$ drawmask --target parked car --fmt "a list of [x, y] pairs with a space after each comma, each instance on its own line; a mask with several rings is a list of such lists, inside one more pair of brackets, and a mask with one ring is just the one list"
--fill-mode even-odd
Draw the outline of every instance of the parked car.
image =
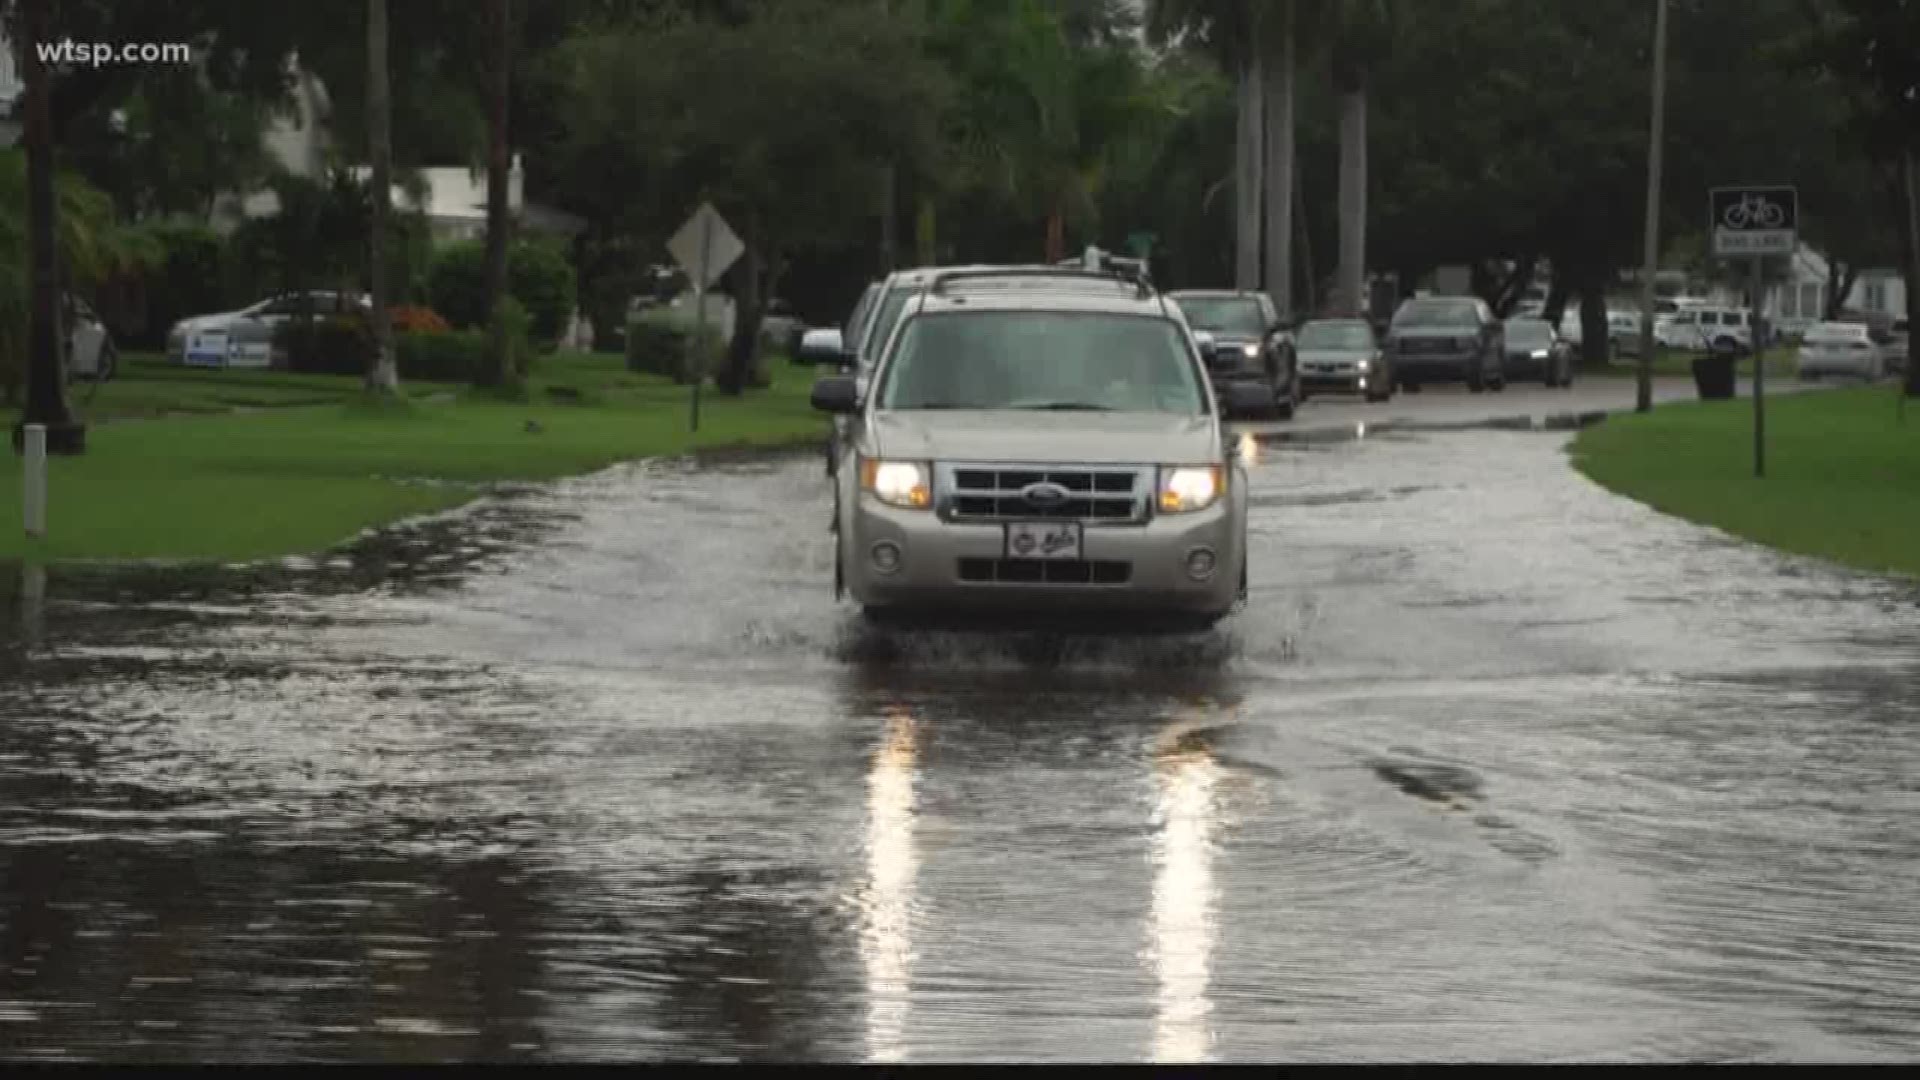
[[761, 319], [761, 338], [769, 347], [790, 354], [796, 350], [799, 338], [806, 328], [804, 322], [794, 311], [786, 300], [779, 298], [770, 299]]
[[202, 366], [267, 366], [271, 361], [271, 343], [276, 329], [309, 307], [319, 318], [343, 309], [364, 314], [371, 311], [371, 298], [367, 294], [349, 295], [327, 290], [279, 294], [239, 310], [192, 317], [176, 322], [167, 336], [167, 355], [172, 362]]
[[1294, 336], [1294, 346], [1304, 386], [1310, 390], [1329, 390], [1363, 395], [1368, 402], [1383, 402], [1390, 399], [1394, 390], [1394, 374], [1371, 324], [1363, 319], [1319, 319], [1306, 322]]
[[1638, 311], [1615, 309], [1608, 312], [1608, 328], [1610, 349], [1614, 356], [1636, 357], [1640, 356], [1643, 321]]
[[[1086, 280], [998, 288], [985, 280], [1006, 270], [936, 271], [921, 281], [927, 290], [878, 357], [868, 394], [847, 374], [816, 382], [813, 405], [850, 421], [835, 481], [835, 579], [873, 621], [993, 614], [1023, 627], [1049, 615], [1129, 616], [1179, 630], [1211, 626], [1246, 596], [1248, 482], [1192, 331], [1176, 309], [1145, 284], [1106, 288]], [[1228, 385], [1225, 404], [1258, 405], [1252, 383]]]
[[1719, 352], [1741, 354], [1751, 352], [1753, 346], [1752, 329], [1748, 312], [1736, 308], [1707, 304], [1683, 302], [1677, 310], [1656, 323], [1656, 337], [1658, 344], [1664, 347], [1702, 352]]
[[70, 381], [106, 382], [112, 379], [117, 372], [117, 347], [105, 322], [83, 299], [69, 294], [65, 297], [68, 332], [68, 348], [66, 378]]
[[1504, 357], [1502, 369], [1503, 376], [1508, 380], [1537, 379], [1549, 387], [1571, 387], [1574, 377], [1574, 346], [1545, 319], [1507, 319], [1504, 328]]
[[1462, 381], [1475, 393], [1488, 388], [1503, 390], [1505, 382], [1503, 371], [1504, 336], [1501, 324], [1485, 301], [1472, 297], [1418, 297], [1402, 301], [1391, 323], [1385, 352], [1398, 387], [1414, 390], [1427, 383]]
[[1810, 380], [1837, 375], [1877, 381], [1888, 370], [1883, 347], [1874, 341], [1870, 328], [1862, 323], [1821, 322], [1811, 326], [1802, 339], [1797, 356], [1797, 373], [1800, 378]]
[[1267, 395], [1266, 403], [1255, 415], [1290, 419], [1304, 399], [1303, 386], [1294, 351], [1270, 296], [1257, 291], [1187, 290], [1168, 293], [1193, 331], [1207, 335], [1213, 344], [1208, 360], [1209, 377], [1217, 388], [1227, 382], [1251, 383], [1262, 388]]

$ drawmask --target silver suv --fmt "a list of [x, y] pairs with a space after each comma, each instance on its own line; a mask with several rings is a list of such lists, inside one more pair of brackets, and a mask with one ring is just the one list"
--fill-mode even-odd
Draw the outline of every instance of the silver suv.
[[1178, 312], [1143, 282], [1101, 271], [999, 268], [936, 273], [906, 313], [864, 387], [847, 374], [820, 379], [812, 394], [815, 408], [849, 418], [835, 481], [836, 582], [875, 620], [968, 614], [1133, 613], [1147, 623], [1181, 629], [1210, 626], [1231, 611], [1246, 589], [1247, 483], [1193, 336]]

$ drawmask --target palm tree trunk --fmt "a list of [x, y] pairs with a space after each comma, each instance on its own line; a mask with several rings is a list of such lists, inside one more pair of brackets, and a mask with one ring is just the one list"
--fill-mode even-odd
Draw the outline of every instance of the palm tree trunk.
[[1292, 240], [1296, 177], [1296, 142], [1294, 92], [1296, 59], [1294, 0], [1287, 0], [1280, 18], [1284, 20], [1275, 68], [1268, 74], [1264, 104], [1266, 197], [1265, 202], [1265, 287], [1278, 311], [1287, 316], [1292, 310]]
[[388, 282], [388, 261], [391, 173], [390, 117], [387, 0], [368, 0], [367, 41], [367, 101], [371, 172], [371, 210], [369, 282], [372, 308], [371, 315], [375, 353], [367, 378], [367, 389], [378, 394], [397, 394], [399, 382], [389, 307]]
[[1301, 255], [1302, 289], [1306, 312], [1310, 315], [1318, 311], [1318, 280], [1311, 239], [1311, 230], [1306, 211], [1303, 177], [1299, 157], [1295, 155], [1295, 175], [1293, 185], [1293, 208], [1296, 221]]
[[917, 264], [924, 267], [933, 265], [937, 262], [936, 239], [937, 210], [934, 198], [929, 194], [924, 194], [920, 197], [916, 217], [915, 242]]
[[1357, 313], [1363, 309], [1366, 266], [1367, 124], [1367, 96], [1364, 82], [1357, 81], [1353, 86], [1342, 88], [1340, 95], [1339, 183], [1337, 202], [1339, 222], [1339, 254], [1337, 278], [1338, 304], [1344, 312]]
[[1262, 111], [1264, 91], [1264, 65], [1258, 49], [1254, 49], [1240, 73], [1238, 96], [1238, 132], [1236, 142], [1235, 192], [1236, 212], [1234, 245], [1235, 257], [1234, 287], [1249, 290], [1260, 287], [1261, 233], [1263, 185], [1263, 134]]
[[[1914, 315], [1920, 314], [1920, 154], [1909, 148], [1903, 157], [1904, 200], [1906, 212], [1906, 236], [1905, 305], [1910, 327]], [[1920, 397], [1920, 338], [1909, 334], [1903, 392], [1906, 397]]]
[[24, 0], [20, 12], [26, 40], [19, 46], [25, 74], [25, 144], [27, 160], [28, 229], [31, 274], [26, 399], [22, 419], [12, 434], [16, 448], [23, 445], [25, 424], [38, 424], [46, 426], [46, 445], [49, 453], [83, 453], [86, 429], [72, 418], [65, 390], [56, 241], [57, 229], [54, 184], [54, 150], [50, 111], [50, 74], [37, 46], [49, 40], [49, 0]]
[[1064, 211], [1060, 203], [1056, 200], [1046, 219], [1044, 259], [1049, 264], [1057, 263], [1065, 258]]
[[508, 292], [508, 264], [510, 219], [508, 198], [510, 163], [508, 109], [513, 38], [510, 16], [511, 0], [488, 0], [492, 52], [488, 106], [489, 124], [486, 241], [486, 310], [491, 328], [487, 380], [496, 385], [514, 382], [513, 359], [501, 305]]

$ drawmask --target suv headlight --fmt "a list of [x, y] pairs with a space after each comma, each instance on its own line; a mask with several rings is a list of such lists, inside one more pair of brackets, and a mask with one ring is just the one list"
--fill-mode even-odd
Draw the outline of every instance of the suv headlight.
[[1169, 467], [1161, 469], [1158, 497], [1158, 507], [1162, 513], [1183, 513], [1203, 510], [1215, 503], [1224, 491], [1225, 474], [1223, 465]]
[[1243, 354], [1246, 359], [1257, 359], [1260, 354], [1260, 346], [1252, 344], [1248, 344], [1241, 347]]
[[907, 509], [928, 509], [932, 504], [928, 469], [925, 463], [862, 459], [860, 476], [861, 487], [887, 505]]

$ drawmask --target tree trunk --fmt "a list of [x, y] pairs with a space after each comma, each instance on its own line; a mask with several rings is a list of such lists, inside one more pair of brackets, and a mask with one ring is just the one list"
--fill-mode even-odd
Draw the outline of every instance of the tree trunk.
[[882, 165], [880, 180], [879, 213], [880, 220], [879, 255], [881, 274], [891, 273], [897, 267], [897, 227], [898, 205], [897, 185], [898, 181], [897, 170], [893, 164]]
[[762, 267], [760, 216], [757, 208], [750, 208], [745, 215], [745, 248], [738, 275], [739, 284], [735, 310], [735, 325], [728, 351], [728, 362], [716, 382], [717, 389], [731, 396], [740, 396], [751, 382], [758, 348], [762, 309], [760, 282]]
[[1591, 281], [1583, 286], [1581, 300], [1582, 361], [1589, 366], [1603, 369], [1609, 361], [1610, 341], [1605, 290], [1601, 283], [1604, 279], [1604, 275], [1594, 274]]
[[45, 425], [47, 452], [73, 454], [85, 452], [85, 428], [72, 417], [65, 391], [64, 337], [56, 239], [58, 235], [54, 186], [54, 151], [49, 104], [50, 75], [37, 47], [49, 39], [48, 0], [23, 0], [20, 13], [25, 40], [20, 44], [20, 58], [25, 67], [25, 137], [28, 179], [28, 235], [31, 278], [26, 398], [21, 424], [14, 431], [15, 447], [23, 445], [25, 424]]
[[[1556, 326], [1561, 323], [1569, 297], [1572, 275], [1564, 272], [1556, 272], [1549, 290], [1542, 314], [1542, 318]], [[1556, 267], [1562, 265], [1556, 261]]]
[[1506, 318], [1522, 296], [1532, 286], [1537, 266], [1537, 257], [1533, 255], [1526, 255], [1519, 260], [1514, 271], [1501, 286], [1494, 301], [1496, 312], [1502, 319]]
[[1046, 223], [1044, 260], [1049, 266], [1065, 259], [1064, 210], [1057, 201], [1047, 216]]
[[1317, 273], [1311, 240], [1311, 228], [1306, 212], [1302, 166], [1298, 154], [1294, 156], [1295, 173], [1293, 185], [1293, 208], [1301, 256], [1300, 261], [1301, 277], [1299, 291], [1303, 294], [1304, 312], [1310, 317], [1318, 312]]
[[936, 206], [932, 195], [924, 194], [920, 198], [916, 218], [915, 240], [916, 261], [919, 266], [932, 266], [937, 263], [936, 240]]
[[1281, 13], [1283, 36], [1273, 70], [1268, 75], [1264, 98], [1265, 160], [1265, 251], [1266, 289], [1277, 310], [1285, 317], [1293, 312], [1292, 261], [1296, 174], [1296, 140], [1294, 94], [1296, 58], [1294, 0], [1287, 0]]
[[1835, 262], [1829, 263], [1825, 319], [1831, 321], [1838, 319], [1841, 315], [1858, 279], [1859, 269], [1855, 264]]
[[1363, 83], [1342, 90], [1340, 98], [1339, 180], [1338, 203], [1339, 225], [1339, 266], [1337, 277], [1340, 308], [1349, 313], [1358, 313], [1363, 306], [1366, 266], [1367, 175], [1367, 93]]
[[371, 298], [371, 327], [375, 350], [367, 378], [367, 390], [380, 394], [397, 395], [399, 384], [389, 306], [388, 273], [391, 167], [387, 0], [368, 0], [367, 37], [367, 102], [371, 183], [371, 210], [369, 283]]
[[1264, 73], [1260, 50], [1254, 49], [1240, 73], [1234, 190], [1236, 207], [1234, 249], [1235, 254], [1234, 287], [1246, 290], [1258, 289], [1260, 285], [1261, 235], [1263, 180], [1262, 140], [1263, 130], [1262, 114]]
[[1910, 333], [1914, 315], [1920, 315], [1920, 159], [1910, 148], [1903, 157], [1904, 198], [1906, 225], [1906, 265], [1904, 277], [1905, 305], [1910, 329], [1904, 378], [1904, 394], [1908, 397], [1920, 397], [1920, 336]]
[[509, 144], [508, 113], [512, 51], [511, 0], [487, 0], [492, 52], [488, 107], [489, 126], [486, 239], [486, 310], [490, 330], [489, 361], [483, 378], [492, 385], [504, 385], [516, 381], [512, 348], [500, 307], [508, 294], [510, 148]]

